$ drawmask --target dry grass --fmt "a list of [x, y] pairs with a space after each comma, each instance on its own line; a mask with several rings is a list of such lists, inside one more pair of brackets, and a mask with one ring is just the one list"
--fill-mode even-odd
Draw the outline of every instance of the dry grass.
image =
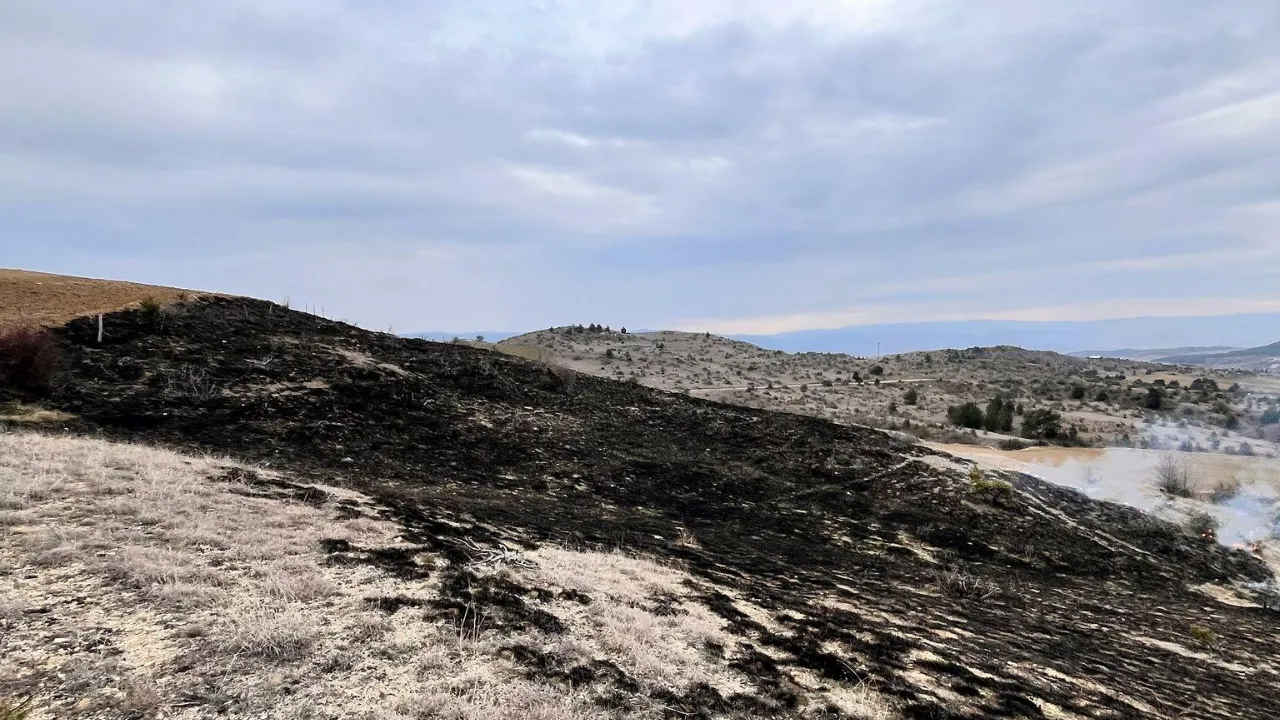
[[113, 311], [133, 305], [140, 306], [142, 302], [148, 300], [163, 304], [194, 295], [194, 293], [180, 289], [124, 282], [67, 276], [0, 268], [0, 328], [16, 325], [58, 325], [80, 316]]
[[[712, 644], [731, 649], [740, 640], [694, 596], [700, 590], [683, 569], [636, 556], [545, 547], [531, 552], [508, 551], [472, 570], [508, 574], [528, 586], [578, 591], [591, 597], [589, 604], [562, 598], [543, 605], [569, 629], [564, 634], [498, 631], [483, 613], [470, 612], [460, 620], [437, 618], [424, 609], [386, 614], [370, 608], [364, 598], [382, 596], [439, 597], [438, 579], [408, 581], [367, 565], [326, 565], [318, 543], [324, 537], [341, 537], [363, 547], [400, 546], [397, 526], [368, 515], [354, 518], [320, 507], [253, 494], [258, 489], [227, 479], [225, 462], [100, 441], [0, 431], [0, 627], [0, 687], [31, 688], [33, 719], [110, 717], [377, 718], [444, 718], [576, 720], [601, 716], [601, 686], [574, 687], [530, 677], [506, 649], [521, 643], [573, 664], [608, 659], [639, 685], [620, 718], [658, 718], [671, 714], [658, 696], [705, 682], [727, 694], [755, 691], [751, 680], [705, 649]], [[809, 702], [844, 708], [857, 718], [891, 718], [890, 704], [868, 687], [826, 685], [812, 689]], [[767, 612], [735, 597], [742, 611], [767, 620]], [[369, 505], [367, 497], [328, 487], [338, 497]], [[21, 622], [28, 608], [43, 608], [40, 624]]]
[[75, 419], [74, 415], [60, 411], [44, 409], [34, 405], [19, 403], [12, 403], [0, 406], [0, 422], [9, 422], [29, 424], [55, 423]]

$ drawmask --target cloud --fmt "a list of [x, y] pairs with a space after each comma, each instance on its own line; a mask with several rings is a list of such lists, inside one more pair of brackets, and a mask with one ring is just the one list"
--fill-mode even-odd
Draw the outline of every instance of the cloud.
[[1280, 47], [1280, 8], [1266, 3], [1204, 3], [1187, 0], [1089, 1], [1051, 6], [999, 0], [981, 5], [937, 0], [776, 2], [715, 0], [352, 2], [348, 0], [194, 0], [184, 3], [5, 0], [0, 15], [0, 264], [99, 275], [107, 268], [135, 278], [280, 298], [295, 284], [294, 299], [376, 328], [530, 328], [576, 321], [654, 327], [681, 323], [790, 329], [960, 314], [970, 317], [1058, 317], [1266, 304], [1280, 286], [1274, 190], [1280, 180]]

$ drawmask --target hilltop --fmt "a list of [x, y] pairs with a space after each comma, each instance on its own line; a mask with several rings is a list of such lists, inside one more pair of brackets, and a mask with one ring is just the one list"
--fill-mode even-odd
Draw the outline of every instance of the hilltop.
[[[244, 298], [209, 297], [106, 315], [101, 344], [93, 319], [76, 319], [52, 331], [64, 359], [47, 388], [0, 386], [0, 398], [58, 416], [1, 436], [16, 490], [5, 497], [4, 624], [9, 656], [0, 689], [65, 718], [169, 710], [187, 717], [438, 717], [1166, 718], [1185, 714], [1223, 719], [1279, 716], [1276, 615], [1236, 592], [1272, 577], [1262, 561], [1136, 512], [1014, 473], [971, 474], [968, 462], [867, 428], [719, 402], [601, 378], [480, 348], [397, 338]], [[691, 354], [699, 339], [659, 334], [650, 344]], [[905, 359], [885, 368], [886, 379], [907, 378]]]
[[146, 301], [165, 303], [197, 295], [189, 290], [110, 280], [65, 276], [21, 270], [0, 268], [0, 328], [15, 325], [59, 325], [79, 316], [117, 310]]

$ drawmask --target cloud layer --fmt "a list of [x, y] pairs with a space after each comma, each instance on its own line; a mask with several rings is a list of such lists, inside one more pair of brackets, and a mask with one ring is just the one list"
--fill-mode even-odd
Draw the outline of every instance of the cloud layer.
[[186, 3], [0, 0], [0, 265], [177, 284], [322, 305], [330, 315], [397, 330], [537, 327], [571, 322], [763, 332], [842, 324], [964, 317], [1069, 318], [1275, 307], [1280, 294], [1280, 7], [1272, 2], [1207, 3], [1189, 0], [1031, 4], [1026, 2], [630, 0], [618, 1], [193, 0]]

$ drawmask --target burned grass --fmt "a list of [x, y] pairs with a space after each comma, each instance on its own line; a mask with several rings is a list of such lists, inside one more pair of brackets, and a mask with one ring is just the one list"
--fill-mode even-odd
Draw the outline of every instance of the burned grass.
[[[975, 502], [969, 478], [944, 456], [865, 428], [708, 402], [582, 375], [569, 382], [540, 365], [476, 348], [398, 339], [249, 300], [211, 299], [174, 307], [162, 317], [137, 311], [109, 315], [103, 344], [96, 343], [96, 324], [76, 320], [58, 332], [69, 375], [45, 406], [75, 416], [71, 430], [222, 454], [281, 474], [237, 487], [268, 500], [312, 508], [296, 494], [317, 483], [362, 494], [398, 529], [397, 551], [353, 537], [314, 537], [318, 567], [390, 577], [403, 584], [360, 595], [360, 609], [397, 625], [394, 631], [370, 622], [359, 631], [397, 638], [401, 622], [427, 618], [448, 652], [394, 645], [384, 654], [417, 664], [443, 694], [502, 707], [491, 669], [498, 660], [529, 683], [509, 706], [549, 717], [635, 712], [666, 716], [875, 716], [862, 701], [872, 696], [901, 717], [1165, 717], [1197, 705], [1204, 717], [1266, 717], [1280, 712], [1267, 687], [1275, 678], [1275, 615], [1260, 608], [1208, 604], [1188, 586], [1269, 578], [1258, 559], [1191, 538], [1178, 527], [1023, 476], [991, 473], [1012, 487], [1013, 503]], [[598, 578], [589, 589], [571, 582], [553, 552], [618, 551], [654, 564], [618, 588]], [[1133, 638], [1176, 644], [1209, 614], [1220, 639], [1212, 662]], [[667, 683], [639, 658], [648, 641], [664, 648], [667, 666], [702, 669], [681, 674], [694, 683]], [[210, 391], [185, 393], [167, 378], [199, 367]], [[952, 573], [994, 593], [943, 592], [939, 573]], [[462, 712], [441, 699], [396, 711], [406, 717]], [[308, 650], [339, 669], [367, 662], [320, 646]], [[469, 680], [437, 679], [441, 667], [457, 667]], [[311, 498], [342, 518], [338, 498]], [[58, 558], [59, 539], [49, 538], [40, 551]], [[605, 627], [630, 628], [612, 640]], [[332, 603], [333, 594], [297, 602]]]

